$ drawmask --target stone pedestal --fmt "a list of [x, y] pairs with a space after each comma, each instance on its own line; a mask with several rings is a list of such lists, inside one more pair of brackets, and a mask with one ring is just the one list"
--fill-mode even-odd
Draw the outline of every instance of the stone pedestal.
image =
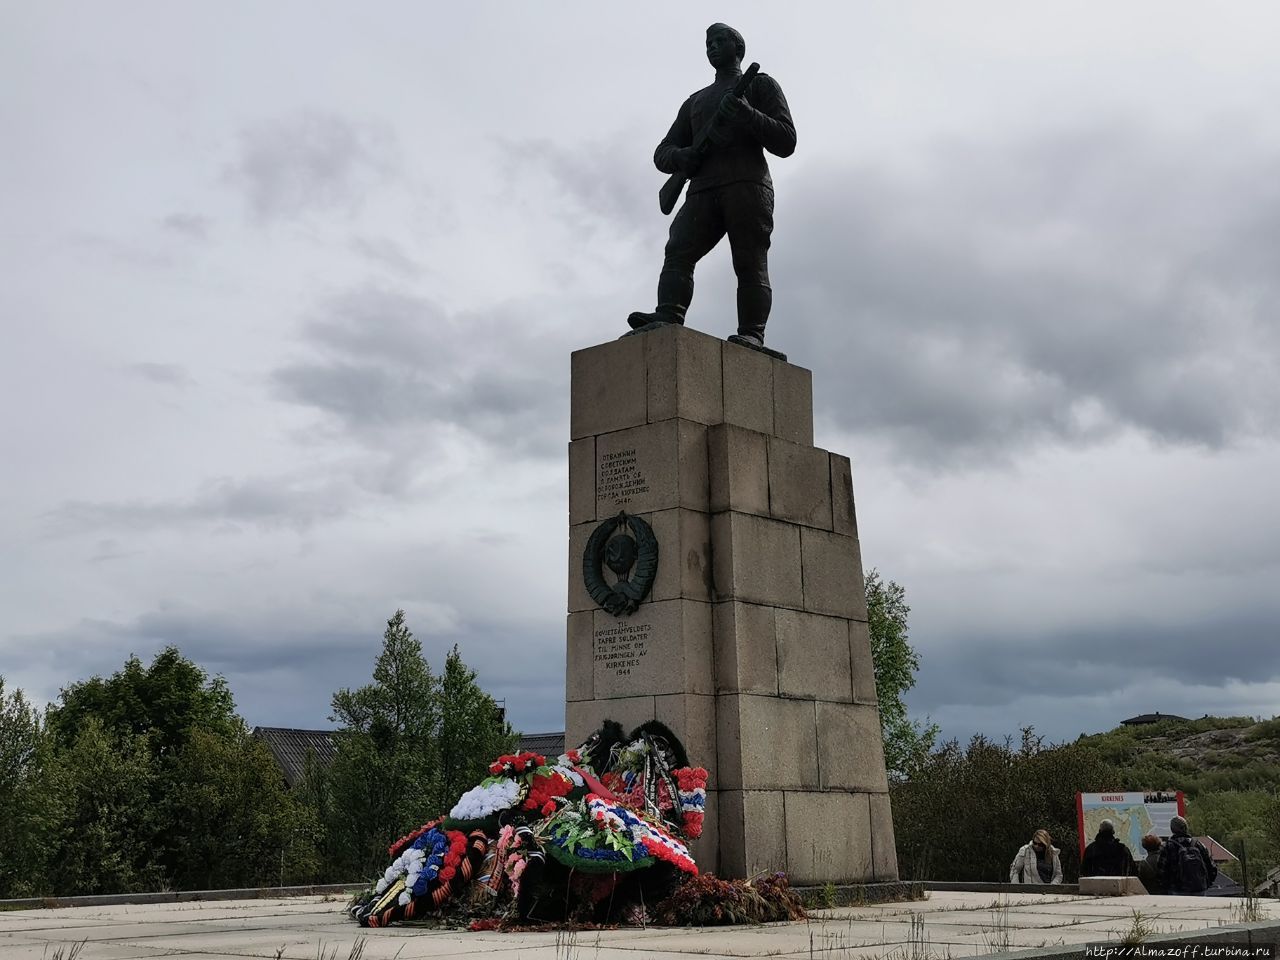
[[[566, 742], [579, 743], [608, 717], [630, 730], [644, 720], [659, 719], [683, 739], [691, 758], [710, 770], [705, 835], [692, 846], [698, 864], [723, 876], [746, 876], [762, 870], [787, 870], [795, 884], [897, 880], [897, 865], [877, 711], [849, 459], [814, 447], [810, 371], [677, 325], [575, 352], [572, 357]], [[583, 582], [583, 551], [594, 528], [620, 511], [646, 519], [659, 542], [659, 563], [651, 594], [633, 615], [616, 617], [595, 606]]]

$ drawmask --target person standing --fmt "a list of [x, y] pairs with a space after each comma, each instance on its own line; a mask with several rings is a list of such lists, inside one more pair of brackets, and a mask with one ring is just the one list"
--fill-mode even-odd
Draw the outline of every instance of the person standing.
[[1167, 893], [1173, 895], [1203, 896], [1205, 891], [1216, 879], [1218, 871], [1208, 851], [1202, 843], [1189, 835], [1187, 821], [1183, 816], [1174, 816], [1170, 821], [1171, 836], [1164, 844], [1160, 851], [1157, 862], [1157, 870]]
[[1059, 849], [1053, 846], [1050, 834], [1044, 829], [1037, 829], [1029, 843], [1023, 845], [1015, 856], [1010, 868], [1010, 883], [1043, 884], [1051, 883], [1058, 884], [1064, 882]]
[[1081, 862], [1080, 877], [1116, 876], [1128, 876], [1134, 873], [1134, 859], [1128, 847], [1116, 838], [1114, 822], [1105, 818], [1100, 824], [1094, 840], [1087, 845]]
[[1146, 853], [1146, 857], [1137, 863], [1138, 877], [1149, 894], [1156, 895], [1162, 895], [1166, 892], [1161, 879], [1157, 864], [1162, 843], [1160, 839], [1151, 833], [1142, 838], [1142, 846]]

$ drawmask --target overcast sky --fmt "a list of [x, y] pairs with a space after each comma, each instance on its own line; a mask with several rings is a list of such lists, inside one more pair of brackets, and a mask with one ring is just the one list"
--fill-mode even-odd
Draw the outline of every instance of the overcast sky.
[[[909, 703], [953, 736], [1012, 733], [1027, 723], [1056, 740], [1108, 728], [1136, 712], [1280, 714], [1280, 270], [1280, 12], [1272, 3], [803, 3], [601, 5], [597, 3], [56, 2], [0, 3], [0, 384], [0, 674], [42, 704], [67, 684], [171, 644], [228, 682], [250, 724], [324, 727], [333, 690], [367, 682], [386, 619], [401, 606], [435, 666], [454, 642], [524, 731], [563, 728], [569, 351], [617, 337], [630, 310], [650, 307], [665, 234], [651, 154], [685, 96], [711, 80], [702, 49], [707, 24], [725, 18], [788, 96], [799, 134], [795, 156], [772, 162], [777, 194], [770, 343], [814, 371], [817, 445], [852, 456], [864, 561], [906, 588], [922, 669]], [[733, 279], [724, 248], [702, 264], [690, 325], [721, 336], [733, 332]]]

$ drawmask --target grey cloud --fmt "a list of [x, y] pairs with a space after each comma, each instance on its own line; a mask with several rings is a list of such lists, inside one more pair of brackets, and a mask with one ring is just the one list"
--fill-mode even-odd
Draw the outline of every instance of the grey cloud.
[[240, 132], [239, 157], [226, 171], [226, 179], [242, 188], [253, 215], [261, 222], [295, 218], [313, 210], [355, 210], [372, 184], [391, 175], [396, 167], [396, 145], [390, 131], [380, 124], [353, 121], [331, 114], [306, 112], [251, 126]]
[[388, 435], [429, 426], [456, 428], [486, 443], [537, 456], [561, 456], [567, 391], [567, 365], [562, 342], [541, 335], [526, 314], [538, 311], [539, 305], [510, 305], [483, 312], [447, 314], [428, 299], [365, 287], [332, 300], [306, 325], [302, 339], [311, 357], [277, 368], [271, 379], [280, 397], [321, 411], [362, 444], [384, 445]]
[[386, 237], [369, 237], [361, 236], [352, 238], [350, 242], [351, 248], [367, 260], [385, 269], [396, 276], [407, 279], [415, 279], [425, 272], [423, 265], [409, 255], [400, 244]]
[[189, 386], [195, 382], [185, 368], [177, 364], [152, 362], [138, 362], [125, 365], [126, 372], [140, 379], [161, 385], [182, 387]]
[[[542, 176], [546, 181], [534, 189], [544, 194], [548, 185], [564, 202], [555, 208], [556, 215], [577, 231], [589, 235], [601, 231], [617, 234], [659, 234], [666, 229], [658, 210], [657, 192], [666, 178], [655, 170], [647, 151], [636, 146], [649, 140], [640, 131], [620, 131], [607, 138], [564, 145], [546, 138], [497, 142], [504, 169], [504, 181], [524, 190], [531, 177]], [[652, 134], [655, 147], [666, 130]]]
[[164, 217], [160, 224], [165, 230], [193, 240], [198, 240], [202, 241], [207, 239], [213, 222], [207, 217], [200, 215], [176, 212]]
[[99, 539], [94, 546], [94, 551], [89, 558], [89, 562], [95, 564], [124, 559], [137, 555], [137, 551], [124, 550], [120, 541], [114, 538]]
[[[775, 237], [775, 341], [801, 364], [812, 358], [816, 382], [828, 385], [826, 404], [840, 427], [889, 436], [905, 456], [923, 462], [1005, 456], [1040, 442], [1089, 443], [1122, 428], [1136, 428], [1166, 443], [1220, 446], [1275, 427], [1280, 341], [1265, 321], [1280, 305], [1280, 286], [1270, 265], [1258, 261], [1241, 277], [1259, 230], [1275, 225], [1280, 204], [1260, 217], [1255, 194], [1226, 187], [1235, 172], [1212, 160], [1210, 144], [1181, 145], [1105, 125], [1011, 144], [950, 143], [919, 159], [910, 173], [813, 168], [779, 203], [779, 229]], [[1243, 254], [1230, 272], [1217, 272], [1239, 246]], [[1203, 163], [1185, 163], [1185, 149], [1199, 149]], [[1184, 162], [1167, 161], [1182, 147]]]
[[[943, 707], [1008, 705], [1022, 697], [1051, 698], [1086, 695], [1113, 700], [1133, 684], [1177, 683], [1222, 689], [1232, 682], [1280, 681], [1280, 610], [1248, 609], [1221, 615], [1174, 622], [1143, 621], [1137, 618], [1086, 626], [1047, 627], [1038, 633], [1023, 636], [955, 635], [922, 647], [919, 683], [910, 700], [923, 713]], [[1231, 712], [1225, 695], [1220, 709]]]
[[321, 522], [341, 516], [353, 508], [357, 501], [357, 492], [351, 484], [343, 480], [317, 482], [312, 478], [251, 477], [242, 479], [221, 478], [207, 482], [196, 495], [182, 500], [134, 501], [67, 501], [46, 516], [50, 532], [56, 535], [78, 534], [90, 529], [116, 529], [137, 532], [196, 524], [203, 525], [213, 524], [222, 529], [233, 530], [243, 527], [306, 530]]
[[[309, 621], [305, 613], [283, 611], [269, 619], [226, 612], [171, 606], [152, 610], [124, 622], [86, 620], [69, 629], [18, 638], [6, 659], [18, 674], [47, 677], [50, 691], [81, 679], [116, 672], [131, 653], [146, 661], [165, 645], [172, 645], [212, 674], [225, 675], [241, 713], [251, 724], [326, 727], [333, 691], [370, 682], [386, 619], [394, 610], [378, 610], [370, 615], [368, 626], [352, 627], [349, 612], [340, 627]], [[529, 729], [563, 729], [563, 658], [540, 652], [562, 646], [562, 639], [538, 624], [476, 621], [445, 630], [425, 626], [411, 615], [408, 621], [434, 671], [439, 671], [450, 648], [456, 643], [466, 664], [477, 670], [482, 687], [505, 703], [512, 721]]]

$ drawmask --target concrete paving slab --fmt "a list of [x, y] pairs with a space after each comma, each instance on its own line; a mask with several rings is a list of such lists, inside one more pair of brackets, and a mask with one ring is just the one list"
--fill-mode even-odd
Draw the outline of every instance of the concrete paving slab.
[[[1008, 949], [1117, 940], [1132, 926], [1135, 908], [1149, 926], [1162, 933], [1213, 930], [1238, 918], [1243, 902], [1220, 898], [1085, 898], [1059, 894], [1000, 896], [937, 890], [926, 901], [814, 911], [810, 922], [749, 927], [520, 933], [494, 931], [479, 933], [411, 927], [370, 930], [358, 928], [345, 916], [343, 898], [317, 897], [293, 900], [221, 901], [32, 910], [0, 913], [0, 956], [7, 960], [52, 960], [57, 950], [85, 940], [79, 960], [143, 960], [168, 955], [197, 960], [202, 957], [301, 960], [346, 960], [356, 942], [362, 944], [364, 960], [414, 960], [495, 954], [494, 960], [634, 960], [651, 957], [668, 960], [680, 957], [806, 957], [855, 958], [968, 957]], [[1280, 919], [1280, 902], [1261, 902], [1261, 914]]]
[[[77, 960], [148, 960], [173, 955], [168, 950], [126, 944], [108, 943], [86, 943], [76, 953]], [[46, 941], [38, 943], [16, 943], [0, 938], [0, 955], [6, 960], [54, 960], [60, 956], [65, 960], [81, 941], [70, 940], [55, 942]]]

